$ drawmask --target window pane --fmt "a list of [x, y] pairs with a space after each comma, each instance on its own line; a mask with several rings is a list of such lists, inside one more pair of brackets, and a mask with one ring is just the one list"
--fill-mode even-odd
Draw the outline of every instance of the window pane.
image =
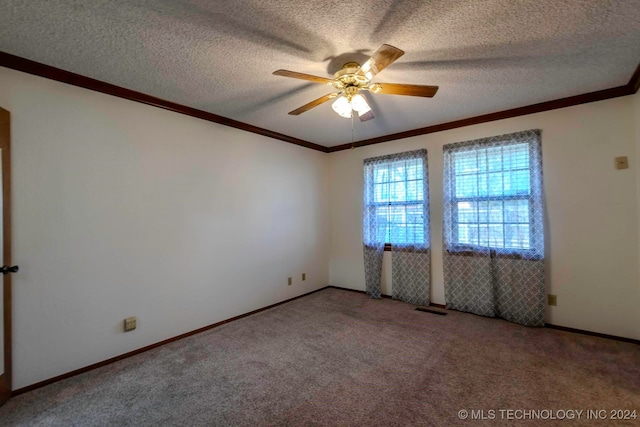
[[478, 174], [477, 177], [477, 196], [480, 197], [487, 197], [489, 194], [488, 179], [488, 175], [486, 174]]
[[406, 243], [413, 242], [418, 242], [422, 243], [424, 240], [424, 228], [422, 225], [408, 224], [406, 228], [407, 238], [408, 242]]
[[407, 181], [407, 196], [406, 201], [417, 201], [423, 199], [423, 181]]
[[457, 202], [458, 243], [463, 244], [476, 245], [484, 247], [526, 249], [530, 249], [530, 231], [528, 222], [529, 214], [529, 200], [508, 200], [502, 201]]
[[452, 154], [452, 162], [456, 201], [454, 207], [453, 215], [454, 227], [457, 227], [457, 241], [461, 244], [495, 248], [529, 249], [531, 242], [529, 221], [530, 213], [528, 196], [530, 196], [530, 157], [528, 144], [518, 143], [470, 149]]
[[528, 170], [522, 170], [518, 171], [509, 172], [505, 173], [505, 178], [504, 185], [505, 183], [504, 195], [525, 195], [529, 194], [530, 182], [530, 174]]
[[463, 152], [454, 154], [454, 161], [456, 174], [460, 174], [477, 173], [478, 171], [477, 159], [477, 155], [473, 150], [468, 152]]
[[488, 163], [488, 171], [502, 171], [503, 167], [502, 158], [502, 147], [491, 147], [486, 150], [486, 154]]
[[391, 206], [390, 209], [390, 216], [389, 221], [393, 223], [404, 223], [406, 215], [405, 214], [405, 207], [403, 206]]
[[529, 169], [529, 148], [527, 144], [516, 144], [514, 145], [506, 146], [503, 148], [504, 170]]
[[489, 237], [489, 226], [486, 224], [480, 224], [478, 227], [478, 244], [482, 246], [486, 246], [488, 245]]
[[390, 226], [390, 237], [389, 242], [393, 244], [400, 244], [407, 243], [406, 232], [406, 227], [402, 224], [396, 224], [392, 223]]
[[477, 197], [477, 175], [468, 175], [456, 176], [456, 197], [460, 198], [471, 197]]
[[407, 167], [407, 179], [410, 180], [414, 180], [418, 179], [422, 180], [423, 176], [423, 171], [422, 162], [418, 162], [417, 164]]
[[388, 172], [388, 168], [385, 166], [379, 166], [374, 169], [374, 183], [378, 183], [385, 182], [389, 180]]
[[468, 225], [469, 233], [469, 239], [471, 244], [478, 245], [479, 243], [479, 227], [476, 225]]
[[506, 224], [505, 227], [505, 247], [507, 248], [526, 249], [530, 248], [530, 241], [529, 224], [522, 224], [516, 225]]
[[488, 186], [489, 190], [487, 195], [491, 197], [496, 196], [501, 196], [503, 193], [503, 175], [502, 171], [497, 173], [490, 173], [488, 177]]
[[493, 223], [503, 223], [503, 201], [488, 201], [489, 207], [488, 218], [488, 222]]
[[391, 181], [404, 181], [406, 180], [406, 176], [404, 164], [399, 164], [401, 163], [397, 162], [393, 165], [391, 173]]
[[376, 209], [376, 217], [375, 219], [378, 224], [386, 224], [388, 221], [388, 208], [386, 207], [380, 208], [380, 207]]
[[511, 200], [504, 202], [504, 206], [505, 222], [512, 223], [529, 223], [529, 200]]
[[489, 215], [489, 202], [485, 201], [480, 201], [482, 202], [476, 202], [473, 204], [477, 206], [478, 216], [478, 221], [476, 222], [483, 223], [487, 223], [489, 220], [488, 213]]
[[488, 158], [486, 150], [478, 150], [477, 154], [478, 168], [478, 173], [486, 173], [488, 170]]
[[478, 226], [476, 225], [464, 224], [460, 224], [458, 230], [458, 237], [459, 235], [458, 241], [463, 244], [478, 245]]
[[420, 225], [424, 223], [423, 209], [423, 205], [422, 204], [418, 205], [410, 205], [406, 206], [406, 222], [414, 224], [421, 224]]
[[423, 201], [425, 197], [425, 193], [424, 180], [418, 180], [420, 181], [416, 181], [416, 192], [417, 196], [416, 200]]
[[388, 196], [388, 184], [374, 184], [374, 202], [379, 203], [381, 202], [388, 201], [389, 197]]
[[476, 204], [471, 202], [457, 202], [458, 210], [458, 223], [478, 223], [478, 218], [477, 213]]
[[502, 223], [498, 225], [492, 224], [488, 226], [489, 230], [488, 241], [482, 242], [482, 246], [500, 248], [504, 247], [504, 234], [503, 236], [504, 231]]
[[394, 182], [390, 184], [390, 201], [397, 201], [399, 202], [407, 200], [406, 191], [406, 184], [403, 180], [399, 182]]

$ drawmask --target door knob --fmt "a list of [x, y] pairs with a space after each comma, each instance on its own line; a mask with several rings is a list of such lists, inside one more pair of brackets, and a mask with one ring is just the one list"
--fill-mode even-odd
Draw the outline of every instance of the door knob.
[[13, 273], [18, 272], [19, 268], [16, 264], [16, 266], [9, 266], [5, 265], [0, 268], [0, 272], [4, 275], [11, 273]]

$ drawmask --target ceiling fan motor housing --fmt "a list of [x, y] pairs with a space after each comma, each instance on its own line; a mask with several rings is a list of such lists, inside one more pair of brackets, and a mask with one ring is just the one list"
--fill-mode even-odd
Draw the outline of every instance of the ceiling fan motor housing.
[[369, 81], [366, 77], [356, 74], [361, 65], [353, 61], [348, 63], [344, 64], [342, 68], [334, 74], [333, 86], [339, 90], [343, 90], [345, 95], [349, 97], [354, 95], [362, 88], [368, 85]]

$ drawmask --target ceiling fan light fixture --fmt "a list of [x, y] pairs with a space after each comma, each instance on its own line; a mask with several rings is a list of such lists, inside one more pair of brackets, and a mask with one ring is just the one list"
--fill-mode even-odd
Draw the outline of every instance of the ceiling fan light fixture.
[[361, 115], [371, 111], [371, 109], [366, 100], [364, 96], [360, 94], [357, 94], [352, 97], [351, 104], [352, 108], [356, 111]]
[[352, 118], [352, 106], [348, 99], [343, 96], [341, 96], [336, 99], [336, 101], [332, 103], [332, 108], [336, 113], [342, 117], [347, 118]]

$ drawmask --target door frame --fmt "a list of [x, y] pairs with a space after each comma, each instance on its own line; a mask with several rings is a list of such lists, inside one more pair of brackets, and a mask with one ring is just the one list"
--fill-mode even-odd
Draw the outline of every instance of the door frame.
[[[10, 112], [4, 109], [0, 108], [0, 149], [2, 153], [2, 207], [3, 221], [2, 225], [3, 229], [3, 265], [11, 265], [11, 179], [10, 124]], [[12, 315], [12, 305], [11, 278], [12, 274], [7, 274], [2, 276], [3, 308], [3, 313], [4, 341], [3, 345], [4, 357], [4, 371], [0, 378], [0, 405], [4, 404], [11, 396], [12, 390], [12, 329], [11, 325]]]

